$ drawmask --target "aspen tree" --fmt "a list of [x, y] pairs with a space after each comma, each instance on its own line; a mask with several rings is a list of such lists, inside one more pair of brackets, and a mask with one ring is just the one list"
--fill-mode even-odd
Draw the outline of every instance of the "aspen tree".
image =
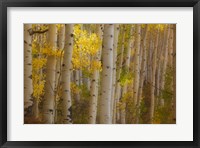
[[73, 46], [73, 24], [69, 24], [65, 25], [65, 39], [64, 54], [62, 68], [62, 75], [61, 84], [62, 90], [63, 108], [63, 123], [68, 123], [68, 124], [72, 123], [72, 117], [71, 119], [72, 114], [71, 101], [71, 92], [70, 85], [71, 79], [70, 79], [72, 67], [71, 62], [72, 58]]
[[[51, 124], [54, 123], [54, 116], [55, 112], [54, 103], [55, 92], [54, 94], [55, 80], [56, 62], [56, 57], [53, 55], [49, 55], [47, 59], [46, 72], [46, 77], [45, 92], [43, 106], [43, 122], [47, 124]], [[51, 50], [55, 51], [57, 47], [57, 31], [56, 24], [53, 24], [49, 25], [48, 37], [47, 41], [50, 49]]]
[[154, 96], [155, 88], [155, 76], [156, 72], [157, 60], [157, 54], [159, 39], [159, 29], [157, 29], [156, 32], [156, 38], [154, 52], [153, 58], [153, 62], [152, 69], [153, 69], [152, 71], [152, 75], [151, 90], [151, 99], [150, 103], [151, 101], [150, 106], [150, 123], [154, 122], [153, 121], [155, 106], [155, 94]]
[[[132, 36], [132, 32], [133, 30], [132, 25], [129, 33], [129, 37], [128, 41], [127, 48], [125, 56], [125, 64], [124, 69], [128, 72], [129, 72], [130, 62], [131, 51], [132, 45], [132, 40], [133, 42]], [[125, 100], [122, 100], [122, 104], [120, 116], [121, 124], [125, 124], [126, 122], [126, 104]], [[122, 96], [124, 97], [126, 95], [127, 91], [127, 84], [125, 84], [122, 89]]]
[[32, 29], [32, 24], [25, 24], [24, 27], [24, 109], [25, 109], [32, 105], [33, 104], [32, 99], [33, 88], [32, 83], [32, 44], [31, 42], [32, 38], [30, 34], [29, 35], [29, 30]]
[[119, 106], [118, 106], [121, 95], [121, 89], [120, 80], [120, 76], [122, 68], [123, 58], [124, 50], [125, 34], [125, 29], [123, 25], [120, 27], [123, 28], [119, 31], [122, 33], [122, 44], [120, 52], [118, 53], [119, 57], [118, 63], [116, 71], [116, 81], [115, 96], [116, 116], [116, 121], [117, 123], [120, 119], [120, 113]]
[[[135, 41], [136, 39], [135, 44], [135, 66], [134, 70], [135, 74], [134, 83], [134, 89], [133, 92], [134, 90], [133, 94], [134, 92], [133, 96], [134, 94], [134, 98], [136, 101], [138, 97], [139, 80], [140, 78], [140, 64], [139, 66], [140, 60], [140, 49], [141, 33], [141, 25], [139, 24], [137, 25], [136, 26], [136, 37]], [[137, 112], [138, 112], [140, 102], [138, 101], [137, 100], [136, 106]], [[137, 122], [139, 122], [138, 120], [139, 116], [137, 113]]]
[[148, 28], [149, 30], [149, 25], [145, 25], [144, 36], [143, 40], [142, 49], [143, 51], [141, 56], [142, 60], [141, 63], [140, 78], [139, 87], [138, 98], [137, 98], [138, 100], [136, 102], [140, 101], [142, 98], [142, 93], [144, 80], [147, 72], [146, 68], [147, 62], [147, 49], [149, 40], [149, 36], [148, 33], [149, 35]]
[[112, 77], [113, 59], [113, 51], [114, 25], [112, 24], [105, 24], [104, 27], [104, 33], [102, 50], [103, 50], [102, 54], [103, 58], [103, 62], [102, 81], [101, 91], [100, 108], [100, 123], [103, 124], [110, 124], [112, 120], [111, 119], [111, 115], [110, 111], [111, 103], [112, 83]]
[[65, 25], [63, 24], [58, 24], [60, 25], [60, 29], [58, 31], [58, 52], [62, 52], [61, 53], [60, 57], [55, 58], [57, 59], [56, 62], [56, 69], [55, 84], [55, 90], [56, 94], [55, 103], [55, 123], [57, 123], [58, 111], [58, 103], [57, 101], [59, 100], [57, 100], [59, 96], [58, 97], [58, 93], [60, 86], [61, 72], [62, 64], [63, 58], [62, 60], [62, 55], [65, 42]]
[[[90, 92], [91, 99], [90, 97], [89, 113], [89, 123], [91, 124], [95, 124], [96, 122], [97, 111], [98, 95], [98, 91], [99, 75], [99, 70], [94, 70], [93, 74], [92, 75], [91, 87]], [[99, 23], [97, 26], [97, 33], [100, 39], [102, 40], [102, 33], [101, 26]], [[95, 60], [98, 61], [100, 61], [101, 57], [101, 53], [102, 47], [101, 45], [100, 48], [96, 56], [95, 55]]]
[[117, 55], [117, 47], [118, 43], [119, 29], [120, 31], [119, 26], [119, 24], [115, 24], [114, 27], [114, 37], [113, 52], [113, 72], [112, 87], [112, 102], [111, 107], [112, 117], [112, 121], [114, 125], [116, 122], [116, 106], [117, 108], [116, 103], [115, 95], [116, 83], [116, 71]]
[[[165, 52], [164, 50], [164, 56], [163, 67], [162, 71], [161, 84], [161, 89], [164, 89], [165, 79], [166, 72], [168, 60], [168, 56], [169, 44], [170, 30], [170, 25], [167, 25], [166, 30], [166, 37], [164, 43], [165, 43], [164, 48]], [[163, 99], [159, 100], [161, 101], [161, 106], [165, 105], [164, 104], [164, 100]]]

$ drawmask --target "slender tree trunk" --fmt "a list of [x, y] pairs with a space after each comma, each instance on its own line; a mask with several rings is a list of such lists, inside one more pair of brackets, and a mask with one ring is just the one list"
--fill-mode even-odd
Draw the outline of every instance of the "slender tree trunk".
[[[89, 116], [89, 124], [95, 124], [96, 122], [97, 111], [98, 95], [99, 78], [99, 70], [94, 70], [92, 77], [91, 87], [90, 92], [91, 97], [90, 101]], [[95, 58], [95, 60], [100, 61], [101, 57], [101, 52], [102, 48], [101, 46]], [[97, 25], [98, 35], [100, 38], [101, 40], [102, 38], [102, 34], [101, 25]]]
[[142, 94], [144, 81], [147, 71], [146, 69], [147, 61], [147, 47], [149, 43], [148, 31], [149, 25], [146, 25], [145, 28], [144, 32], [144, 36], [142, 48], [141, 50], [143, 50], [142, 53], [141, 57], [142, 59], [141, 63], [140, 66], [141, 64], [140, 77], [139, 88], [138, 92], [139, 90], [138, 95], [137, 102], [140, 102], [142, 99], [143, 92]]
[[32, 24], [25, 24], [24, 27], [24, 109], [25, 109], [32, 105], [33, 104], [32, 99], [33, 88], [32, 81], [32, 42], [31, 44], [32, 39], [31, 35], [29, 33], [29, 29], [32, 29]]
[[[47, 59], [46, 72], [46, 77], [45, 92], [43, 106], [43, 122], [47, 124], [51, 124], [54, 123], [54, 116], [55, 112], [54, 107], [54, 101], [55, 95], [54, 91], [55, 84], [55, 80], [56, 62], [56, 57], [53, 55], [49, 55]], [[57, 33], [56, 24], [51, 24], [50, 26], [49, 24], [48, 40], [49, 48], [53, 50], [56, 50], [57, 40]]]
[[[140, 49], [141, 33], [141, 25], [139, 24], [140, 25], [136, 25], [136, 35], [135, 50], [135, 68], [134, 73], [135, 71], [134, 86], [134, 99], [137, 100], [138, 96], [139, 85], [140, 73], [140, 64], [139, 66], [140, 60]], [[136, 104], [137, 112], [136, 110], [137, 114], [136, 112], [137, 116], [136, 123], [140, 122], [139, 121], [139, 113], [138, 115], [139, 111], [138, 113], [139, 109], [139, 105], [140, 103], [138, 100]]]
[[[132, 47], [132, 43], [133, 39], [132, 38], [132, 34], [133, 28], [131, 27], [130, 31], [129, 35], [130, 34], [128, 41], [127, 50], [126, 49], [125, 63], [125, 67], [124, 67], [127, 73], [129, 72], [130, 62], [131, 51]], [[125, 124], [126, 122], [126, 104], [125, 100], [122, 100], [121, 115], [120, 114], [121, 124]], [[128, 84], [125, 84], [122, 89], [122, 94], [123, 98], [127, 93], [127, 90]]]
[[157, 30], [156, 33], [156, 38], [154, 52], [153, 59], [153, 63], [152, 67], [153, 65], [152, 70], [153, 68], [152, 73], [152, 80], [151, 85], [152, 83], [151, 88], [151, 96], [150, 111], [150, 123], [153, 123], [154, 112], [155, 108], [155, 79], [156, 75], [157, 59], [157, 54], [159, 39], [159, 30]]
[[119, 58], [119, 60], [117, 59], [118, 60], [116, 72], [116, 83], [115, 94], [115, 98], [116, 114], [116, 122], [119, 122], [120, 118], [120, 112], [118, 104], [119, 106], [119, 102], [121, 94], [121, 89], [120, 80], [120, 76], [122, 68], [123, 57], [124, 51], [125, 34], [125, 30], [123, 26], [121, 27], [123, 28], [121, 32], [122, 34], [122, 46], [120, 52], [119, 54], [118, 52]]
[[112, 78], [113, 60], [113, 51], [114, 25], [112, 24], [106, 24], [104, 30], [103, 47], [103, 62], [102, 81], [101, 95], [100, 104], [100, 123], [103, 124], [109, 124], [112, 122], [111, 117], [110, 109], [111, 105], [111, 101], [112, 85]]
[[[165, 79], [166, 72], [168, 60], [168, 56], [169, 44], [170, 30], [170, 25], [167, 25], [167, 26], [166, 30], [167, 28], [166, 37], [164, 43], [165, 43], [164, 50], [165, 48], [164, 59], [163, 68], [162, 72], [161, 85], [161, 89], [164, 89]], [[164, 104], [164, 99], [159, 100], [162, 101], [160, 103], [162, 107]]]
[[[56, 95], [55, 104], [55, 123], [57, 123], [58, 111], [59, 107], [58, 109], [58, 99], [59, 101], [58, 96], [59, 98], [58, 93], [60, 86], [61, 72], [62, 64], [63, 58], [62, 60], [62, 55], [61, 56], [56, 58], [57, 59], [56, 62], [56, 69], [55, 88]], [[61, 24], [61, 27], [59, 31], [58, 32], [58, 51], [61, 51], [61, 54], [63, 49], [64, 48], [65, 38], [65, 25], [63, 24]]]
[[[80, 86], [80, 70], [75, 70], [75, 83], [77, 87]], [[79, 92], [75, 92], [74, 97], [74, 98], [77, 104], [80, 100], [80, 93]]]
[[119, 24], [115, 24], [117, 25], [114, 25], [114, 38], [113, 53], [113, 72], [112, 87], [113, 87], [112, 90], [112, 111], [111, 109], [112, 115], [112, 123], [115, 124], [116, 122], [116, 106], [117, 108], [116, 103], [115, 95], [116, 81], [116, 71], [117, 55], [117, 48], [118, 44], [119, 28]]
[[63, 108], [63, 123], [68, 123], [68, 124], [72, 123], [72, 116], [71, 99], [71, 91], [70, 87], [71, 79], [70, 79], [72, 67], [71, 62], [72, 58], [73, 46], [73, 24], [67, 24], [69, 25], [65, 25], [65, 39], [64, 54], [62, 68], [62, 77], [61, 84], [62, 90]]

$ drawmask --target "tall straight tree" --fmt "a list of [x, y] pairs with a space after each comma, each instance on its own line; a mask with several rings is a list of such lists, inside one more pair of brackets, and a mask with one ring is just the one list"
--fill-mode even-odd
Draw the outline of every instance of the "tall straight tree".
[[32, 101], [33, 86], [32, 83], [32, 38], [30, 34], [29, 35], [29, 30], [32, 29], [32, 24], [25, 24], [24, 27], [24, 109], [25, 109], [32, 105], [33, 102]]
[[[132, 36], [133, 28], [132, 26], [128, 26], [130, 27], [130, 30], [126, 29], [128, 30], [128, 41], [124, 57], [125, 57], [125, 64], [124, 68], [126, 72], [129, 72], [130, 63], [130, 59], [132, 46], [133, 39]], [[121, 124], [125, 124], [126, 122], [126, 103], [123, 99], [121, 103], [122, 103], [121, 107], [122, 106], [121, 108], [120, 115]], [[125, 84], [122, 88], [122, 97], [124, 97], [127, 93], [128, 84]]]
[[[54, 117], [55, 111], [54, 104], [55, 92], [54, 94], [55, 80], [56, 62], [56, 57], [53, 55], [49, 55], [47, 59], [46, 72], [46, 77], [45, 92], [43, 106], [43, 122], [47, 124], [53, 124], [54, 122]], [[54, 50], [55, 51], [57, 47], [57, 31], [56, 24], [53, 24], [49, 25], [49, 28], [47, 41], [50, 50]]]
[[139, 111], [140, 101], [138, 99], [138, 93], [140, 74], [140, 50], [141, 34], [141, 24], [137, 24], [139, 25], [136, 25], [136, 32], [135, 47], [135, 66], [134, 73], [135, 71], [134, 87], [133, 94], [134, 92], [133, 96], [134, 94], [134, 100], [137, 100], [134, 102], [138, 102], [136, 104], [137, 114], [137, 118], [136, 123], [140, 122], [139, 121], [139, 113], [138, 115]]
[[120, 32], [122, 33], [122, 43], [121, 48], [118, 54], [119, 55], [117, 61], [116, 77], [116, 81], [115, 96], [115, 104], [116, 110], [115, 108], [116, 115], [115, 115], [116, 117], [115, 122], [119, 122], [120, 118], [120, 111], [119, 106], [118, 106], [121, 95], [121, 91], [120, 78], [122, 68], [123, 58], [124, 51], [125, 35], [125, 30], [124, 25], [121, 25], [120, 28], [121, 28]]
[[[99, 76], [99, 70], [94, 70], [93, 74], [92, 75], [91, 87], [90, 92], [91, 99], [90, 97], [89, 113], [89, 122], [90, 124], [94, 124], [96, 123], [97, 109], [98, 93]], [[101, 45], [100, 48], [96, 55], [95, 54], [95, 59], [96, 61], [100, 61], [101, 57], [101, 53], [102, 47]], [[99, 23], [97, 26], [97, 33], [100, 39], [102, 40], [102, 33], [101, 26]]]
[[[59, 96], [58, 93], [60, 85], [61, 73], [62, 64], [63, 58], [62, 60], [62, 55], [56, 58], [56, 69], [55, 84], [56, 99], [55, 100], [55, 123], [57, 123], [58, 115], [58, 100]], [[65, 25], [63, 24], [58, 24], [60, 25], [60, 29], [58, 31], [58, 37], [57, 35], [58, 41], [58, 52], [64, 53], [63, 52], [65, 41]]]
[[71, 105], [72, 104], [71, 99], [71, 92], [70, 85], [71, 79], [70, 79], [72, 67], [71, 62], [72, 58], [73, 46], [73, 24], [68, 24], [66, 25], [65, 26], [65, 39], [64, 54], [62, 68], [62, 77], [61, 81], [62, 95], [61, 99], [63, 99], [63, 123], [68, 123], [68, 124], [72, 123], [72, 118], [71, 120], [72, 112], [71, 114], [72, 110]]
[[104, 27], [104, 34], [102, 50], [103, 50], [102, 54], [103, 58], [103, 62], [102, 81], [101, 91], [100, 108], [100, 123], [103, 124], [109, 124], [112, 122], [111, 117], [111, 108], [110, 110], [111, 105], [111, 101], [112, 85], [112, 80], [113, 62], [113, 49], [114, 31], [114, 25], [112, 24], [105, 24]]
[[119, 24], [115, 24], [114, 27], [114, 38], [113, 53], [113, 72], [112, 85], [113, 89], [112, 87], [112, 99], [111, 97], [112, 102], [111, 106], [112, 118], [112, 123], [114, 123], [115, 125], [116, 121], [116, 105], [117, 105], [115, 97], [116, 81], [116, 69], [117, 63], [116, 65], [117, 61], [117, 51], [118, 43], [119, 29], [120, 31], [119, 26]]
[[152, 73], [152, 77], [151, 81], [152, 79], [151, 86], [151, 94], [150, 109], [150, 123], [154, 122], [153, 121], [155, 106], [155, 79], [156, 75], [157, 59], [157, 53], [159, 41], [159, 28], [158, 30], [157, 28], [155, 37], [156, 39], [154, 49], [153, 61], [152, 70], [153, 68]]

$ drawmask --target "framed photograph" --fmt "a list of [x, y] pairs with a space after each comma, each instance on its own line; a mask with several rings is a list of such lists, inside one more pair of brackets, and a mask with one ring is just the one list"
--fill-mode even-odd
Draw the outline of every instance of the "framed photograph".
[[106, 1], [78, 0], [27, 0], [1, 0], [0, 7], [0, 65], [0, 75], [1, 79], [0, 100], [1, 109], [0, 114], [0, 144], [2, 148], [13, 147], [84, 147], [88, 146], [95, 147], [111, 147], [115, 146], [122, 147], [200, 147], [199, 126], [199, 71], [199, 65], [200, 5], [199, 0], [124, 0], [110, 0]]

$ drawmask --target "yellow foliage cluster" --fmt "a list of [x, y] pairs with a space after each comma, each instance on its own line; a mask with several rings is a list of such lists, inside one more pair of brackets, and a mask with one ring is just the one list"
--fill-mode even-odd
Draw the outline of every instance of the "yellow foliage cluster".
[[[94, 33], [90, 34], [85, 30], [81, 30], [81, 26], [79, 25], [75, 25], [74, 30], [74, 44], [72, 60], [74, 70], [75, 69], [87, 69], [88, 71], [88, 67], [90, 67], [89, 71], [90, 70], [96, 66], [95, 69], [100, 69], [101, 65], [101, 63], [92, 61], [92, 57], [97, 56], [98, 53], [101, 45], [101, 41], [99, 37]], [[91, 65], [92, 63], [92, 67]]]
[[57, 49], [53, 50], [49, 47], [48, 46], [46, 47], [41, 49], [41, 53], [44, 55], [51, 56], [61, 57], [62, 55], [63, 50]]
[[37, 99], [39, 99], [43, 94], [44, 96], [44, 89], [45, 81], [43, 80], [38, 83], [34, 83], [33, 88], [33, 96]]
[[75, 93], [76, 94], [80, 92], [80, 89], [75, 83], [71, 83], [70, 86], [72, 93]]
[[43, 94], [44, 96], [44, 91], [45, 79], [44, 81], [45, 76], [44, 74], [42, 75], [41, 76], [40, 71], [46, 64], [46, 59], [44, 58], [33, 58], [32, 62], [32, 66], [33, 70], [32, 71], [33, 87], [33, 97], [37, 99], [39, 99]]
[[46, 65], [47, 59], [45, 58], [33, 58], [32, 63], [32, 67], [34, 71], [37, 71]]

